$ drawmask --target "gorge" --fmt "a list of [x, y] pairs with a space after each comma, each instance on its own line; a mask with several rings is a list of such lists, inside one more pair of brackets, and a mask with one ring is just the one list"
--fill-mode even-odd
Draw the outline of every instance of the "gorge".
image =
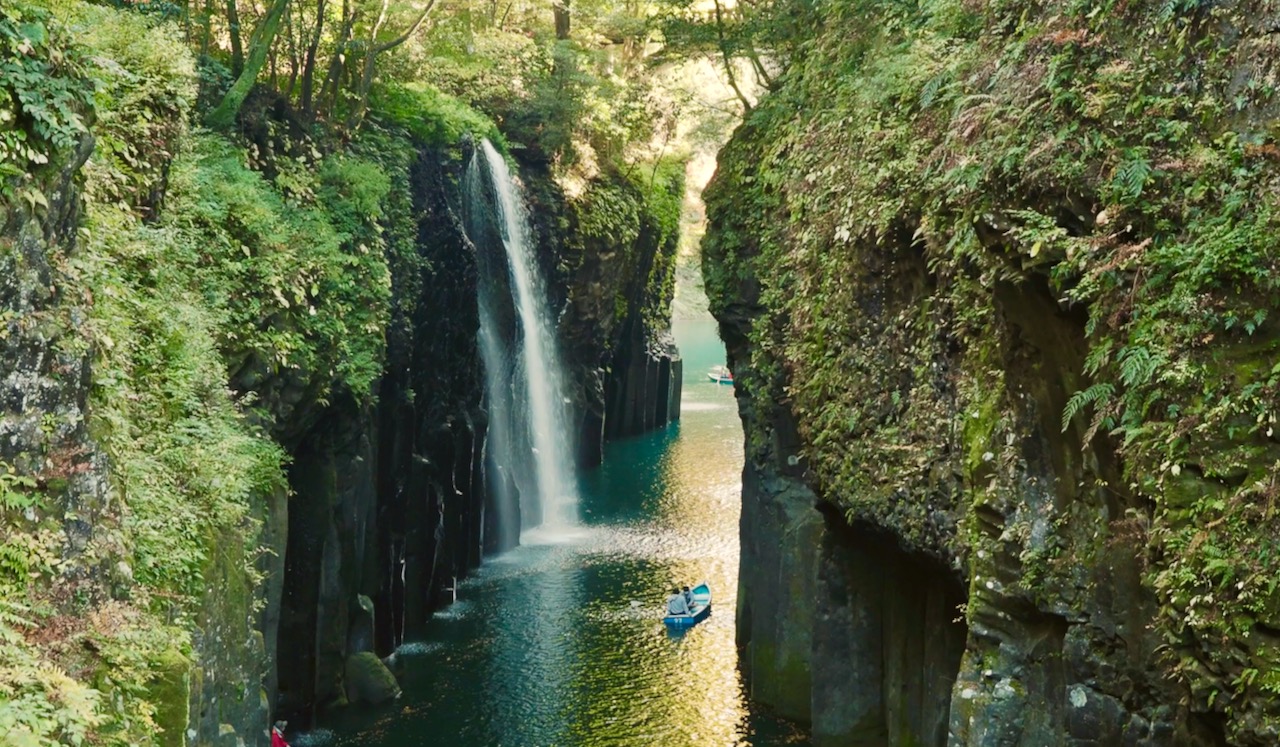
[[[1267, 747], [1280, 743], [1280, 436], [1275, 429], [1280, 391], [1280, 221], [1275, 8], [1252, 2], [812, 2], [479, 5], [391, 0], [156, 3], [12, 0], [0, 16], [0, 744], [267, 746], [277, 718], [294, 744], [623, 745], [654, 743], [978, 747]], [[683, 636], [667, 636], [653, 613], [669, 586], [707, 579], [716, 593], [713, 618]], [[672, 318], [676, 283], [696, 294], [699, 263], [711, 315]], [[716, 157], [702, 232], [696, 160]], [[734, 375], [732, 388], [705, 379], [723, 353]]]

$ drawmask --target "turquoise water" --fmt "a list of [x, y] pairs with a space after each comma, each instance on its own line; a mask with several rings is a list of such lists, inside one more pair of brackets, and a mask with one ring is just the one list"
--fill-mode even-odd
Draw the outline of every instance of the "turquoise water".
[[[536, 747], [795, 745], [808, 744], [802, 732], [750, 709], [737, 667], [733, 620], [737, 569], [742, 437], [731, 387], [710, 383], [704, 372], [724, 359], [712, 320], [677, 322], [675, 331], [686, 364], [682, 420], [664, 431], [608, 445], [604, 466], [583, 475], [581, 526], [551, 536], [525, 535], [523, 547], [488, 562], [459, 588], [458, 602], [435, 616], [426, 640], [404, 647], [398, 657], [404, 695], [399, 701], [377, 709], [350, 709], [331, 718], [324, 731], [294, 742], [353, 746]], [[668, 635], [659, 619], [667, 588], [708, 580], [714, 595], [712, 617], [683, 635]]]

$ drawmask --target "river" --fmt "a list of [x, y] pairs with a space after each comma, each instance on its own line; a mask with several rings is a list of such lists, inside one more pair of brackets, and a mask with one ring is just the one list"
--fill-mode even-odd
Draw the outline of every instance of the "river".
[[[788, 745], [809, 744], [802, 731], [750, 708], [738, 666], [734, 638], [742, 436], [731, 387], [709, 382], [705, 372], [724, 358], [711, 318], [676, 321], [675, 332], [686, 366], [681, 422], [657, 433], [608, 444], [604, 465], [582, 476], [581, 525], [549, 535], [526, 533], [520, 548], [488, 561], [458, 588], [458, 601], [434, 617], [425, 640], [406, 645], [398, 654], [403, 697], [380, 708], [350, 708], [329, 716], [322, 731], [300, 737], [294, 744], [373, 747], [544, 747]], [[714, 593], [712, 617], [683, 635], [668, 635], [658, 617], [668, 588], [708, 580]]]

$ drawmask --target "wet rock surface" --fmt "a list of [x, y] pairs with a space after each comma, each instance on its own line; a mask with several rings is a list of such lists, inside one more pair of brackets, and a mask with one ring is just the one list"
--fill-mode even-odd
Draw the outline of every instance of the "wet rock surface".
[[[418, 234], [392, 270], [395, 311], [387, 335], [386, 361], [375, 407], [337, 401], [323, 408], [292, 409], [287, 432], [296, 434], [290, 480], [296, 495], [291, 501], [279, 649], [279, 706], [293, 723], [308, 723], [318, 710], [347, 703], [365, 686], [351, 682], [353, 657], [384, 657], [425, 625], [433, 611], [451, 601], [450, 589], [489, 553], [510, 547], [517, 537], [502, 534], [496, 521], [500, 491], [490, 481], [503, 479], [486, 450], [486, 415], [478, 343], [477, 283], [506, 281], [483, 276], [476, 246], [463, 228], [460, 180], [467, 153], [465, 149], [421, 149], [412, 164], [410, 188]], [[633, 245], [571, 247], [573, 210], [547, 174], [530, 167], [522, 175], [535, 220], [541, 260], [560, 312], [560, 329], [585, 461], [598, 460], [602, 439], [659, 427], [678, 416], [680, 363], [663, 316], [641, 318], [642, 309], [669, 309], [670, 289], [651, 280], [664, 274], [653, 265], [673, 261], [675, 243], [637, 237]], [[626, 269], [601, 259], [602, 255], [633, 258]], [[515, 314], [502, 311], [506, 334], [515, 334]], [[627, 392], [612, 408], [606, 407], [605, 392]], [[615, 298], [627, 298], [626, 312], [617, 318]]]
[[[839, 238], [815, 250], [788, 231], [770, 232], [780, 200], [761, 171], [777, 134], [749, 121], [721, 155], [720, 170], [707, 192], [710, 226], [703, 247], [709, 294], [728, 351], [746, 437], [738, 632], [753, 697], [785, 714], [812, 722], [817, 743], [970, 747], [1266, 744], [1265, 737], [1241, 736], [1231, 742], [1211, 702], [1192, 700], [1161, 648], [1168, 636], [1153, 629], [1159, 606], [1148, 575], [1150, 506], [1126, 481], [1116, 440], [1062, 415], [1085, 370], [1087, 314], [1055, 297], [1044, 277], [992, 282], [968, 301], [972, 314], [949, 304], [958, 280], [930, 265], [920, 225], [892, 226], [873, 240], [850, 240], [849, 264], [822, 276], [830, 307], [816, 311], [786, 302], [796, 289], [773, 287], [757, 263], [764, 251], [802, 253], [798, 266], [841, 245]], [[835, 361], [824, 388], [803, 400], [804, 375], [819, 363], [797, 359], [797, 349]], [[785, 185], [805, 195], [805, 180]], [[807, 314], [804, 328], [790, 314]]]
[[400, 688], [394, 675], [378, 657], [370, 651], [348, 656], [345, 667], [346, 691], [347, 701], [352, 704], [363, 703], [375, 705], [395, 699], [400, 693]]

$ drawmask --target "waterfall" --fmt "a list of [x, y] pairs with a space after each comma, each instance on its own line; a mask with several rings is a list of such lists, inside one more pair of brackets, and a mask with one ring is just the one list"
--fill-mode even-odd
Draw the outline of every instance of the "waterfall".
[[[489, 423], [490, 464], [497, 472], [489, 477], [495, 505], [499, 507], [498, 525], [504, 536], [538, 524], [549, 531], [576, 523], [578, 486], [573, 463], [572, 432], [568, 423], [562, 365], [555, 336], [555, 318], [551, 313], [519, 187], [502, 156], [488, 140], [483, 140], [473, 156], [465, 177], [468, 216], [467, 230], [480, 255], [480, 348], [485, 370]], [[495, 256], [500, 242], [503, 256]], [[510, 515], [519, 510], [519, 521]]]

